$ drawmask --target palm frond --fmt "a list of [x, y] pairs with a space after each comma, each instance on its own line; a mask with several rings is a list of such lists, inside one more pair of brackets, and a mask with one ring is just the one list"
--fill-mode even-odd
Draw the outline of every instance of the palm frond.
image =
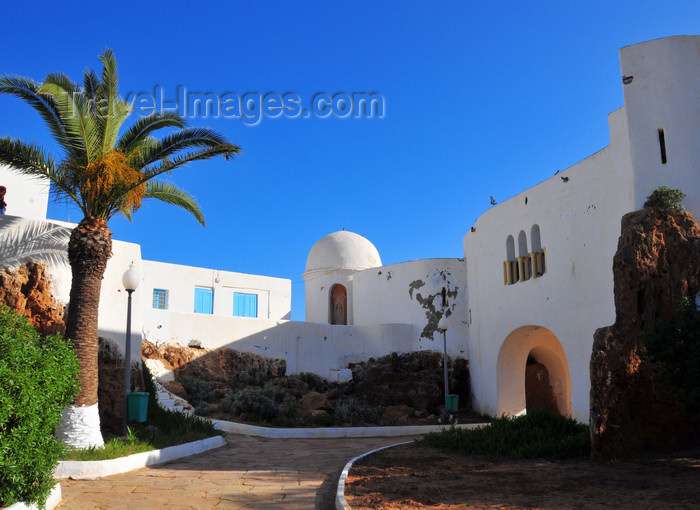
[[203, 226], [205, 225], [205, 219], [200, 207], [195, 198], [185, 191], [168, 182], [156, 180], [157, 181], [149, 181], [146, 186], [146, 198], [153, 198], [172, 205], [178, 206], [194, 215], [198, 222]]
[[53, 184], [57, 194], [66, 196], [71, 199], [82, 208], [80, 200], [72, 183], [65, 178], [67, 174], [63, 164], [56, 166], [53, 156], [47, 154], [39, 147], [31, 143], [27, 143], [10, 138], [0, 138], [0, 162], [9, 166], [15, 171], [30, 176], [47, 178]]
[[56, 103], [67, 135], [73, 148], [72, 153], [85, 155], [85, 165], [98, 156], [98, 133], [95, 125], [95, 121], [90, 111], [90, 103], [85, 92], [67, 79], [60, 75], [50, 75], [39, 89], [41, 93], [50, 94]]
[[146, 182], [155, 177], [181, 167], [190, 162], [209, 159], [218, 156], [224, 156], [227, 161], [240, 154], [240, 148], [232, 144], [224, 144], [220, 146], [195, 150], [180, 154], [173, 158], [167, 158], [161, 161], [157, 164], [144, 169], [144, 177], [142, 182]]
[[118, 75], [115, 56], [111, 49], [106, 49], [100, 57], [103, 67], [101, 81], [96, 94], [96, 99], [100, 104], [96, 114], [96, 119], [99, 131], [99, 137], [101, 141], [101, 154], [105, 154], [109, 151], [114, 149], [120, 128], [130, 113], [130, 106], [119, 97], [118, 86]]
[[40, 114], [50, 130], [55, 141], [65, 150], [69, 153], [72, 148], [65, 131], [58, 107], [52, 96], [39, 93], [40, 84], [28, 78], [14, 75], [8, 75], [0, 77], [0, 93], [5, 93], [13, 95], [25, 101]]
[[221, 148], [219, 154], [224, 155], [228, 161], [230, 156], [240, 153], [240, 148], [227, 142], [224, 136], [210, 129], [197, 127], [193, 128], [182, 129], [166, 136], [151, 147], [143, 151], [136, 158], [134, 164], [139, 167], [144, 167], [157, 161], [168, 157], [181, 151], [191, 148], [207, 149], [216, 148]]
[[146, 139], [155, 131], [163, 128], [170, 127], [182, 128], [186, 125], [182, 116], [174, 112], [159, 112], [146, 117], [142, 117], [123, 134], [117, 145], [118, 149], [129, 155], [133, 154]]

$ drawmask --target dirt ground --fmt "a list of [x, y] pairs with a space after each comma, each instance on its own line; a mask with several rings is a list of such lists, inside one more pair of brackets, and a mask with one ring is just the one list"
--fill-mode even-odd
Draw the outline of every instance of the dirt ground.
[[388, 449], [362, 459], [353, 466], [346, 483], [346, 498], [353, 509], [500, 509], [623, 509], [700, 509], [700, 450], [677, 457], [654, 457], [629, 461], [594, 463], [585, 460], [575, 461], [493, 461], [483, 458], [447, 453], [435, 448], [411, 444]]

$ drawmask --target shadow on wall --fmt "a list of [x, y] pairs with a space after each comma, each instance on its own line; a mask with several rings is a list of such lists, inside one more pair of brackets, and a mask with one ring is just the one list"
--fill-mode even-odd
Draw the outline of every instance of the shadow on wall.
[[504, 341], [499, 353], [497, 362], [498, 414], [515, 415], [523, 413], [529, 406], [548, 407], [566, 416], [571, 416], [571, 387], [569, 369], [565, 353], [559, 340], [549, 329], [538, 326], [524, 326], [513, 331]]
[[68, 265], [67, 249], [71, 231], [68, 227], [44, 221], [28, 220], [20, 217], [4, 216], [0, 218], [0, 233], [2, 241], [0, 245], [0, 264], [12, 267], [20, 264], [27, 260], [38, 260], [47, 262], [50, 266]]

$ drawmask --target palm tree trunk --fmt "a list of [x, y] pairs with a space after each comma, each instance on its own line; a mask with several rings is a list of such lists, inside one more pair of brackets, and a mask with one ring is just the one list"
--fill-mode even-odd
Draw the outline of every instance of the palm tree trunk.
[[[58, 435], [69, 446], [81, 448], [92, 445], [99, 445], [102, 439], [99, 429], [99, 417], [97, 413], [98, 391], [98, 314], [101, 285], [108, 261], [112, 254], [111, 233], [103, 219], [85, 218], [73, 229], [68, 246], [68, 256], [72, 272], [72, 280], [66, 325], [66, 335], [72, 342], [81, 366], [80, 378], [81, 386], [80, 392], [73, 405], [64, 414], [64, 421]], [[85, 436], [90, 436], [94, 439], [85, 440]], [[81, 416], [87, 413], [89, 417]]]

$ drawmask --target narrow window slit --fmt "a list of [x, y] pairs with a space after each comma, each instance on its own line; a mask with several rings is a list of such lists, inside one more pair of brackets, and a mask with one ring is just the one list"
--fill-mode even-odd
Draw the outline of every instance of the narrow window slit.
[[659, 127], [658, 131], [659, 143], [660, 147], [661, 159], [662, 164], [666, 164], [667, 162], [667, 158], [665, 138], [664, 129]]

